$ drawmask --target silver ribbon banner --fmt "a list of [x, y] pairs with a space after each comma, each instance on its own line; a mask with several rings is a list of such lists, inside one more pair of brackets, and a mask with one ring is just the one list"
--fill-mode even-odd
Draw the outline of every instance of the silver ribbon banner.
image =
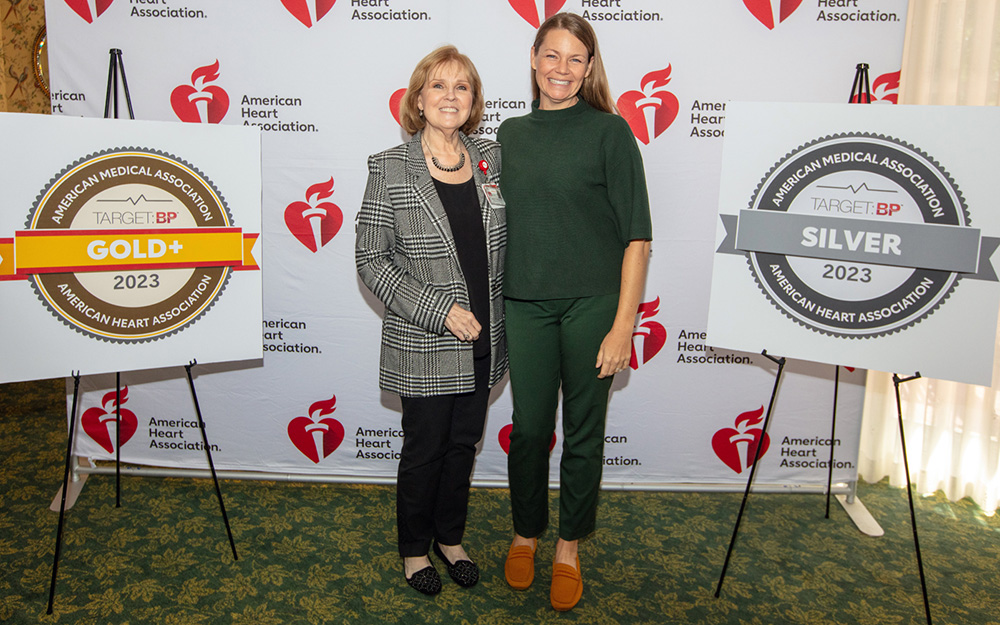
[[963, 277], [995, 281], [999, 280], [989, 259], [1000, 245], [1000, 238], [982, 237], [978, 228], [831, 217], [772, 211], [742, 210], [739, 215], [720, 215], [726, 230], [726, 237], [716, 252], [734, 254], [758, 252], [813, 258], [938, 270], [968, 274]]

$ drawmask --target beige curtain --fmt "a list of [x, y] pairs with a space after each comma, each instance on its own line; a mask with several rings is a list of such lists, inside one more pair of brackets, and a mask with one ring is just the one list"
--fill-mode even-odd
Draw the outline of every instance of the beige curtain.
[[[943, 491], [952, 501], [969, 496], [990, 514], [1000, 505], [1000, 375], [1000, 342], [993, 362], [996, 386], [989, 388], [929, 379], [914, 380], [901, 385], [901, 401], [911, 479], [919, 492]], [[899, 93], [899, 104], [974, 105], [1000, 105], [1000, 0], [910, 0]], [[895, 393], [890, 373], [869, 372], [862, 428], [859, 473], [867, 481], [877, 481], [888, 475], [892, 484], [904, 486], [904, 468], [899, 439]], [[914, 372], [898, 372], [904, 378]]]

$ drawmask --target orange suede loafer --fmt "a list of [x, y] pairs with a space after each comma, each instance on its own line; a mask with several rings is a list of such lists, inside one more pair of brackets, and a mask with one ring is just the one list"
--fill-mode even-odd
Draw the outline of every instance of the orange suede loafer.
[[569, 565], [558, 563], [553, 564], [553, 569], [550, 596], [550, 600], [554, 609], [558, 611], [568, 611], [576, 605], [582, 596], [583, 585], [580, 570], [579, 558], [576, 559], [576, 569]]
[[534, 575], [534, 555], [537, 548], [537, 539], [534, 546], [520, 545], [510, 547], [505, 563], [504, 570], [507, 583], [516, 590], [523, 590], [529, 588], [533, 581]]

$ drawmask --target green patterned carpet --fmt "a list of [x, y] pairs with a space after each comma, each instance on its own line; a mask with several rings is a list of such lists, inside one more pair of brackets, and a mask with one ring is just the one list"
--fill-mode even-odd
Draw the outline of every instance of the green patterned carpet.
[[[882, 483], [861, 485], [860, 498], [887, 531], [880, 539], [861, 535], [836, 503], [824, 520], [824, 497], [813, 495], [752, 495], [720, 600], [713, 597], [741, 494], [646, 493], [603, 492], [597, 532], [581, 546], [585, 586], [582, 602], [571, 613], [555, 613], [548, 604], [549, 567], [540, 566], [534, 587], [519, 593], [507, 588], [501, 570], [510, 532], [506, 490], [477, 488], [472, 494], [470, 525], [465, 546], [482, 567], [482, 583], [466, 591], [445, 578], [444, 592], [427, 600], [405, 585], [394, 546], [394, 496], [391, 487], [224, 481], [222, 487], [241, 559], [233, 561], [210, 480], [131, 478], [123, 480], [123, 509], [114, 508], [114, 478], [91, 475], [76, 506], [69, 511], [54, 615], [45, 615], [58, 517], [47, 508], [59, 484], [65, 446], [63, 380], [0, 386], [0, 621], [5, 623], [194, 624], [235, 623], [253, 625], [373, 623], [506, 625], [512, 623], [661, 624], [902, 624], [925, 623], [904, 491]], [[970, 501], [951, 503], [937, 496], [918, 499], [917, 514], [934, 622], [955, 625], [1000, 625], [1000, 517], [987, 517]], [[551, 530], [541, 541], [538, 563], [551, 562], [554, 536]]]

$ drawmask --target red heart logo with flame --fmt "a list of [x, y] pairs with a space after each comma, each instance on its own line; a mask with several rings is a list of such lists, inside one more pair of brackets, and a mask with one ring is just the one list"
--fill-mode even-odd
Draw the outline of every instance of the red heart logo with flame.
[[[113, 439], [109, 430], [109, 424], [114, 424], [116, 420], [115, 410], [117, 399], [117, 391], [111, 391], [103, 396], [102, 401], [103, 407], [92, 407], [85, 411], [81, 417], [81, 424], [85, 433], [108, 453], [113, 453], [115, 449]], [[136, 433], [138, 421], [136, 415], [128, 409], [120, 409], [120, 430], [118, 438], [122, 446]], [[127, 400], [128, 386], [122, 388], [121, 399], [122, 406]]]
[[[626, 92], [619, 97], [617, 104], [620, 114], [628, 123], [636, 138], [644, 144], [663, 133], [675, 120], [679, 111], [679, 102], [675, 95], [663, 89], [670, 81], [672, 67], [668, 65], [665, 69], [651, 72], [645, 75], [640, 83], [641, 91], [635, 90]], [[649, 115], [646, 111], [652, 111], [651, 119], [648, 119]], [[650, 135], [649, 125], [652, 125], [652, 137]]]
[[207, 84], [219, 78], [219, 60], [211, 65], [197, 68], [191, 75], [191, 84], [178, 86], [172, 92], [170, 98], [171, 105], [178, 118], [183, 122], [196, 123], [220, 123], [225, 116], [229, 107], [229, 97], [226, 91], [219, 86]]
[[305, 195], [306, 201], [296, 201], [287, 206], [284, 213], [284, 220], [290, 232], [306, 247], [314, 253], [327, 244], [339, 231], [343, 222], [343, 213], [338, 206], [330, 202], [318, 202], [333, 195], [334, 178], [330, 177], [329, 181], [309, 186]]
[[405, 87], [397, 90], [390, 96], [389, 103], [390, 112], [397, 123], [401, 125], [400, 109], [402, 100], [407, 90]]
[[[285, 8], [297, 19], [307, 27], [311, 28], [313, 24], [323, 18], [332, 8], [337, 0], [312, 0], [312, 4], [309, 0], [280, 0]], [[315, 12], [315, 22], [310, 14], [310, 8], [313, 8]]]
[[320, 418], [335, 412], [336, 396], [328, 400], [316, 402], [311, 405], [309, 411], [310, 417], [300, 416], [292, 419], [287, 426], [287, 432], [290, 440], [299, 451], [313, 462], [317, 464], [336, 450], [343, 441], [345, 434], [343, 425], [333, 417]]
[[[501, 428], [498, 435], [498, 440], [501, 447], [504, 452], [509, 455], [510, 441], [510, 435], [514, 425], [510, 423]], [[550, 453], [553, 450], [556, 443], [557, 438], [555, 433], [553, 433], [549, 448]]]
[[751, 466], [756, 453], [757, 445], [761, 446], [760, 457], [763, 458], [769, 448], [770, 440], [768, 435], [764, 433], [761, 428], [754, 428], [750, 427], [761, 423], [764, 409], [762, 405], [759, 409], [740, 414], [735, 420], [735, 428], [724, 428], [717, 431], [712, 438], [712, 448], [721, 461], [738, 474]]
[[[630, 368], [637, 370], [639, 365], [635, 337], [642, 337], [642, 364], [649, 362], [665, 345], [667, 333], [662, 325], [654, 321], [647, 321], [638, 326], [632, 335], [633, 339], [631, 351]], [[655, 316], [659, 311], [659, 296], [654, 301], [642, 303], [638, 308], [637, 313], [641, 320]]]
[[[744, 0], [744, 3], [754, 17], [769, 29], [773, 29], [776, 25], [774, 21], [774, 0]], [[784, 21], [788, 17], [798, 8], [802, 0], [780, 0], [779, 9], [779, 23]]]
[[[900, 85], [900, 81], [901, 71], [884, 74], [875, 79], [871, 86], [871, 92], [872, 102], [889, 102], [894, 104], [898, 103], [898, 93]], [[861, 94], [859, 93], [852, 96], [851, 103], [858, 103], [861, 99]]]
[[878, 100], [890, 102], [894, 104], [898, 103], [898, 93], [900, 86], [901, 71], [881, 75], [872, 83], [872, 91]]
[[[535, 0], [509, 0], [509, 3], [521, 17], [537, 29], [541, 23], [538, 7]], [[559, 12], [566, 0], [545, 0], [544, 5], [544, 20]]]
[[112, 4], [113, 0], [96, 0], [94, 8], [96, 9], [96, 17], [92, 13], [89, 0], [65, 0], [65, 3], [82, 18], [89, 23], [93, 23], [94, 19], [101, 16], [107, 9]]

